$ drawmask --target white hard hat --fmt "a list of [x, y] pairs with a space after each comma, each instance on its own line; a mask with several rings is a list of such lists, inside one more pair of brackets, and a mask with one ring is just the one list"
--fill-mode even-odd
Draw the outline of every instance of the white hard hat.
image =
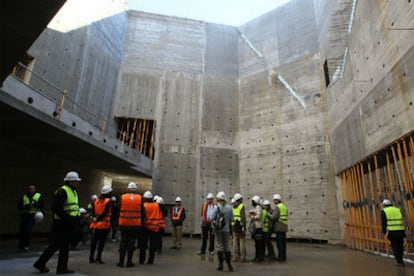
[[382, 203], [384, 204], [382, 205], [392, 205], [391, 201], [388, 199], [384, 199]]
[[116, 196], [112, 196], [111, 199], [111, 201], [116, 202], [117, 200]]
[[273, 196], [273, 200], [276, 200], [281, 201], [282, 199], [280, 194], [274, 194]]
[[164, 204], [164, 201], [162, 197], [158, 196], [157, 200], [155, 201], [159, 204]]
[[217, 193], [216, 198], [219, 200], [225, 200], [226, 202], [226, 196], [224, 192], [222, 191], [221, 191]]
[[99, 197], [95, 194], [91, 196], [91, 200], [94, 201]]
[[82, 207], [80, 208], [79, 209], [80, 214], [84, 214], [88, 212], [87, 211], [85, 208]]
[[236, 201], [242, 199], [242, 195], [240, 193], [236, 193], [234, 196], [234, 198]]
[[154, 197], [153, 195], [153, 200], [156, 201], [157, 201], [160, 196], [159, 195], [155, 195]]
[[137, 184], [135, 182], [131, 182], [129, 183], [127, 188], [130, 190], [136, 190], [137, 188]]
[[232, 204], [236, 202], [236, 199], [233, 197], [231, 200], [231, 202]]
[[36, 211], [34, 218], [37, 223], [42, 221], [44, 217], [43, 213], [39, 211], [37, 213]]
[[146, 191], [143, 196], [144, 198], [151, 199], [153, 196], [151, 192], [150, 191]]
[[181, 202], [182, 201], [181, 197], [177, 197], [175, 201], [177, 202]]
[[264, 200], [262, 204], [265, 205], [271, 205], [270, 201], [268, 200]]
[[78, 173], [74, 171], [71, 171], [67, 173], [64, 179], [64, 181], [81, 181], [81, 177], [80, 179]]
[[209, 193], [207, 196], [207, 199], [214, 199], [214, 197], [213, 193]]
[[112, 188], [110, 185], [104, 185], [101, 190], [101, 194], [110, 194], [108, 193], [112, 192], [113, 189]]
[[253, 201], [257, 204], [259, 204], [260, 200], [260, 197], [258, 195], [254, 195], [252, 198], [252, 202]]

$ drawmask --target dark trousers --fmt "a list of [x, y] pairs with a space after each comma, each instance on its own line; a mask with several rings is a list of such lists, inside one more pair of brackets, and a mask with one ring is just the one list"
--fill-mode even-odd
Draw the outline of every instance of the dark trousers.
[[404, 242], [404, 238], [389, 238], [391, 245], [391, 246], [395, 259], [399, 264], [403, 263], [403, 258]]
[[209, 252], [213, 252], [214, 250], [214, 233], [211, 224], [204, 224], [204, 222], [201, 228], [202, 232], [202, 241], [201, 252], [204, 253], [206, 252], [207, 244], [207, 240], [209, 240]]
[[133, 252], [135, 248], [135, 245], [139, 237], [139, 235], [140, 231], [138, 227], [130, 227], [132, 228], [127, 228], [121, 229], [121, 239], [119, 247], [119, 252], [124, 254], [125, 256], [125, 252]]
[[60, 221], [54, 221], [53, 226], [52, 233], [52, 237], [51, 241], [49, 245], [43, 252], [39, 258], [36, 262], [40, 267], [44, 267], [49, 260], [54, 254], [59, 249], [59, 255], [58, 260], [57, 271], [63, 271], [68, 269], [67, 266], [69, 255], [69, 246], [71, 241], [71, 237], [74, 231], [73, 227]]
[[107, 237], [110, 229], [109, 228], [107, 229], [92, 229], [92, 233], [93, 233], [91, 241], [90, 250], [90, 261], [94, 261], [95, 259], [95, 252], [96, 248], [98, 249], [97, 253], [97, 257], [96, 260], [102, 260], [102, 254]]
[[158, 236], [159, 238], [158, 232], [155, 232], [148, 229], [144, 227], [142, 230], [142, 240], [140, 243], [140, 261], [141, 265], [145, 260], [146, 256], [146, 251], [148, 248], [148, 244], [149, 246], [149, 256], [148, 263], [152, 264], [154, 260], [156, 250], [158, 249]]
[[276, 232], [276, 243], [278, 251], [278, 259], [282, 261], [286, 261], [286, 233], [284, 232]]
[[165, 230], [164, 228], [159, 228], [159, 230], [157, 234], [157, 249], [160, 254], [162, 252], [163, 242], [163, 237]]
[[263, 231], [260, 227], [259, 229], [256, 229], [256, 230], [253, 237], [255, 242], [255, 256], [254, 260], [257, 261], [264, 261], [265, 253], [265, 241], [263, 233]]
[[266, 245], [268, 255], [267, 256], [271, 257], [275, 257], [275, 254], [273, 246], [271, 240], [271, 236], [272, 232], [265, 232], [264, 235], [265, 243], [265, 247]]
[[30, 247], [31, 243], [31, 240], [32, 230], [35, 223], [34, 216], [34, 214], [25, 213], [21, 215], [20, 226], [20, 230], [18, 247], [22, 249], [26, 247]]

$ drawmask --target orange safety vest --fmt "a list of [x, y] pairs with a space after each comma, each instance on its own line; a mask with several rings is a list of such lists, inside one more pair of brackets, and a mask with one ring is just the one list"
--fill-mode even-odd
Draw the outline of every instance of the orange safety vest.
[[176, 215], [175, 216], [174, 211], [175, 207], [174, 206], [171, 210], [172, 214], [171, 217], [173, 221], [177, 221], [180, 220], [183, 208], [181, 206], [179, 209]]
[[[202, 207], [202, 213], [201, 211], [202, 221], [208, 223], [211, 221], [208, 218], [207, 220], [207, 216], [208, 204], [209, 206], [208, 202], [204, 202], [203, 206]], [[214, 206], [213, 202], [212, 205]]]
[[121, 196], [120, 204], [121, 208], [120, 210], [118, 224], [120, 226], [136, 226], [140, 227], [142, 225], [141, 220], [141, 211], [142, 199], [141, 195], [132, 193], [128, 193]]
[[151, 231], [156, 232], [158, 232], [159, 228], [159, 213], [161, 213], [158, 203], [154, 202], [145, 202], [144, 204], [146, 215], [144, 221], [144, 227]]
[[[101, 229], [109, 229], [110, 227], [111, 207], [110, 207], [108, 212], [107, 215], [100, 220], [95, 222], [93, 220], [90, 225], [90, 228]], [[97, 198], [99, 199], [95, 200], [93, 204], [94, 206], [95, 215], [99, 216], [100, 215], [104, 212], [106, 205], [110, 202], [110, 198]]]

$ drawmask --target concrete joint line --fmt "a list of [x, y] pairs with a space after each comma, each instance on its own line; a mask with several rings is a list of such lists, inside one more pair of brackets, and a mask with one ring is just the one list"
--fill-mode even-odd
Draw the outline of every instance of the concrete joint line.
[[304, 108], [306, 107], [305, 103], [286, 80], [282, 77], [282, 75], [275, 71], [270, 63], [264, 56], [251, 42], [241, 31], [240, 29], [237, 29], [238, 33], [243, 40], [249, 47], [257, 56], [268, 68], [268, 76], [269, 84], [272, 85], [272, 77], [273, 73], [278, 75], [278, 79], [286, 88], [289, 92], [302, 106]]

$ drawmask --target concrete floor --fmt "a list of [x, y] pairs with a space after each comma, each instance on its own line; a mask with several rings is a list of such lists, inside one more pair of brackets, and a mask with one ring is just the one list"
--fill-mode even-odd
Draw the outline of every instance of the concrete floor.
[[[396, 266], [393, 259], [351, 250], [341, 246], [322, 245], [301, 243], [288, 243], [288, 263], [282, 263], [269, 262], [261, 264], [249, 263], [234, 263], [235, 271], [232, 275], [267, 275], [271, 274], [284, 275], [333, 275], [337, 276], [344, 275], [414, 275], [414, 264], [408, 264], [404, 267]], [[69, 267], [77, 272], [73, 275], [135, 275], [139, 272], [139, 275], [217, 275], [228, 273], [226, 265], [224, 273], [216, 271], [217, 261], [216, 256], [199, 256], [195, 253], [199, 250], [200, 239], [194, 238], [185, 238], [183, 248], [179, 251], [169, 249], [170, 237], [164, 237], [164, 251], [162, 255], [156, 255], [155, 265], [138, 265], [132, 268], [119, 268], [115, 265], [118, 259], [117, 244], [109, 241], [106, 245], [103, 258], [106, 263], [101, 265], [88, 263], [88, 246], [81, 246], [79, 250], [70, 252]], [[0, 246], [0, 275], [27, 275], [40, 274], [31, 266], [45, 246], [44, 241], [35, 241], [32, 252], [20, 253], [13, 249], [15, 244], [2, 242]], [[57, 259], [57, 254], [47, 263], [53, 275], [55, 271]], [[254, 245], [252, 241], [248, 240], [247, 247], [250, 259], [253, 254]], [[133, 258], [137, 263], [137, 253]]]

